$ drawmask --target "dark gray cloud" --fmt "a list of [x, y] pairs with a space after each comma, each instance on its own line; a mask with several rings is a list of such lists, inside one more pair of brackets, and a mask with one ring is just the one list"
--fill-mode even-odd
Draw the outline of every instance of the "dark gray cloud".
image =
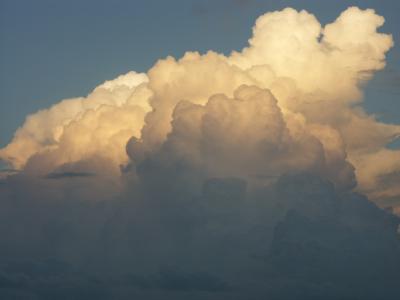
[[[27, 193], [10, 193], [1, 201], [0, 294], [3, 299], [186, 299], [259, 299], [263, 297], [275, 299], [374, 299], [384, 292], [387, 299], [396, 299], [400, 292], [396, 281], [400, 275], [400, 245], [397, 230], [399, 218], [378, 208], [362, 195], [338, 190], [327, 180], [308, 172], [295, 175], [283, 175], [273, 186], [253, 188], [243, 178], [207, 178], [198, 189], [188, 190], [180, 179], [173, 188], [163, 185], [156, 178], [144, 176], [141, 181], [156, 180], [127, 190], [125, 194], [107, 201], [91, 201], [69, 198], [55, 200], [50, 197], [31, 202]], [[180, 178], [181, 169], [169, 170], [168, 176]]]
[[91, 177], [96, 176], [96, 174], [91, 172], [75, 172], [71, 171], [69, 172], [52, 172], [46, 175], [45, 178], [50, 179], [62, 179], [66, 178], [85, 177]]
[[132, 275], [126, 275], [126, 283], [144, 289], [158, 289], [176, 291], [200, 291], [215, 292], [227, 290], [229, 288], [227, 284], [221, 280], [209, 274], [200, 272], [195, 273], [179, 271], [179, 267], [165, 267], [159, 270], [159, 272], [147, 277], [143, 277]]
[[[295, 205], [277, 225], [274, 230], [274, 236], [266, 260], [271, 267], [266, 275], [273, 281], [283, 282], [289, 286], [295, 285], [298, 292], [307, 295], [307, 299], [313, 298], [318, 299], [371, 299], [378, 297], [384, 291], [386, 299], [396, 299], [399, 295], [400, 290], [395, 278], [400, 277], [400, 240], [396, 230], [400, 220], [393, 215], [386, 213], [367, 200], [364, 196], [352, 193], [336, 194], [331, 185], [315, 177], [312, 183], [306, 178], [289, 177], [285, 179], [284, 190], [280, 192], [286, 196], [294, 192], [298, 193], [296, 198], [288, 198], [296, 201]], [[309, 199], [311, 205], [304, 205], [304, 198]]]

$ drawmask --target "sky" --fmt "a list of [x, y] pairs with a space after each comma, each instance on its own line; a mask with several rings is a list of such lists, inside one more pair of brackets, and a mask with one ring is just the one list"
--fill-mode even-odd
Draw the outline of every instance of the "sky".
[[[385, 24], [381, 30], [393, 34], [395, 43], [400, 40], [400, 21], [396, 13], [400, 8], [400, 4], [396, 0], [370, 1], [261, 1], [256, 0], [178, 1], [128, 1], [120, 0], [112, 1], [96, 0], [46, 1], [0, 0], [0, 31], [0, 91], [0, 145], [5, 146], [11, 139], [15, 130], [22, 124], [27, 114], [37, 111], [57, 102], [62, 99], [86, 95], [97, 85], [120, 74], [133, 70], [140, 72], [146, 71], [160, 58], [170, 55], [180, 57], [186, 51], [197, 50], [203, 53], [210, 49], [227, 54], [232, 50], [239, 50], [247, 43], [254, 19], [265, 11], [281, 9], [288, 6], [306, 10], [317, 15], [322, 24], [332, 21], [339, 13], [349, 6], [356, 5], [362, 8], [375, 8], [377, 12], [385, 17]], [[388, 66], [368, 85], [365, 102], [367, 110], [376, 114], [380, 118], [388, 122], [399, 123], [400, 115], [399, 93], [400, 71], [400, 51], [398, 45], [388, 53], [387, 62]]]
[[399, 94], [399, 4], [395, 1], [258, 1], [254, 0], [176, 1], [0, 1], [0, 66], [0, 298], [29, 300], [190, 299], [198, 300], [315, 299], [400, 299], [400, 137]]

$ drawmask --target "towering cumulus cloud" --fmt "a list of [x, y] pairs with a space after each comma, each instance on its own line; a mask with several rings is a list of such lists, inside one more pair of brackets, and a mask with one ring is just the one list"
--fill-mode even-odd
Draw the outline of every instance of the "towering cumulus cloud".
[[[400, 125], [381, 123], [362, 109], [362, 87], [375, 73], [385, 67], [385, 54], [393, 45], [392, 36], [376, 31], [385, 21], [373, 11], [350, 7], [332, 23], [322, 26], [313, 14], [288, 8], [260, 16], [256, 21], [248, 46], [227, 56], [210, 51], [205, 54], [189, 51], [180, 59], [169, 57], [159, 60], [146, 74], [133, 71], [98, 86], [87, 97], [68, 99], [29, 116], [6, 147], [0, 150], [0, 156], [14, 171], [4, 172], [0, 179], [1, 213], [7, 228], [2, 229], [0, 276], [0, 290], [11, 297], [38, 297], [42, 299], [71, 299], [79, 296], [111, 299], [135, 297], [142, 299], [162, 299], [167, 294], [176, 299], [259, 299], [263, 295], [277, 299], [332, 299], [374, 299], [384, 290], [390, 298], [400, 292], [394, 280], [399, 277], [400, 249], [396, 216], [379, 208], [370, 202], [387, 203], [390, 198], [395, 212], [400, 206], [400, 150], [388, 149], [386, 145], [400, 136]], [[349, 266], [348, 274], [342, 274], [333, 261]]]

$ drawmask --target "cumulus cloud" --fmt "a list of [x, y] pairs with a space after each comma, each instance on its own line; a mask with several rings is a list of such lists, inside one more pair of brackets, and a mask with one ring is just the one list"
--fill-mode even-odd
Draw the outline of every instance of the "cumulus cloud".
[[[312, 171], [330, 179], [340, 187], [346, 188], [352, 187], [354, 180], [353, 168], [346, 160], [340, 137], [329, 129], [321, 126], [314, 126], [308, 129], [306, 125], [299, 122], [292, 115], [285, 118], [275, 98], [270, 91], [253, 86], [242, 85], [234, 91], [232, 99], [222, 94], [212, 95], [205, 105], [194, 104], [188, 101], [181, 101], [176, 105], [172, 115], [171, 130], [163, 144], [155, 151], [151, 151], [143, 156], [146, 146], [146, 138], [142, 139], [144, 144], [137, 140], [131, 141], [128, 145], [128, 152], [133, 160], [140, 157], [144, 160], [136, 159], [139, 174], [143, 168], [148, 172], [152, 167], [154, 172], [145, 175], [153, 178], [158, 176], [160, 169], [164, 169], [175, 174], [179, 172], [187, 173], [182, 177], [187, 179], [197, 174], [201, 181], [208, 177], [226, 177], [232, 176], [244, 178], [255, 184], [253, 177], [265, 177], [278, 176], [290, 172], [295, 173], [305, 171]], [[288, 126], [296, 126], [296, 130], [290, 130]], [[340, 149], [329, 149], [336, 146]]]
[[[386, 149], [386, 145], [400, 134], [400, 126], [379, 122], [364, 112], [361, 105], [354, 105], [362, 100], [362, 86], [374, 73], [385, 66], [385, 53], [394, 45], [391, 36], [377, 31], [385, 20], [371, 9], [363, 10], [352, 6], [342, 13], [333, 23], [322, 26], [313, 14], [289, 8], [263, 15], [256, 20], [248, 47], [227, 56], [210, 51], [203, 55], [196, 52], [188, 52], [179, 60], [170, 57], [158, 61], [146, 74], [131, 72], [101, 84], [85, 98], [68, 99], [28, 117], [9, 145], [0, 150], [0, 157], [15, 168], [29, 170], [43, 175], [51, 172], [59, 166], [97, 157], [108, 160], [110, 169], [103, 172], [118, 175], [121, 165], [125, 166], [142, 158], [130, 155], [132, 143], [127, 143], [131, 138], [139, 140], [147, 151], [156, 152], [165, 143], [179, 152], [185, 151], [194, 161], [199, 141], [194, 136], [192, 141], [185, 141], [181, 148], [175, 143], [167, 140], [169, 135], [176, 135], [178, 122], [185, 122], [182, 114], [192, 114], [185, 129], [203, 131], [195, 126], [215, 126], [209, 122], [221, 122], [225, 112], [207, 112], [202, 120], [201, 110], [210, 109], [225, 96], [231, 100], [224, 101], [230, 106], [239, 107], [235, 94], [242, 85], [257, 87], [271, 94], [277, 103], [265, 108], [264, 124], [251, 124], [247, 130], [258, 130], [252, 126], [269, 126], [269, 136], [276, 135], [275, 140], [268, 141], [270, 149], [263, 156], [275, 163], [274, 155], [283, 155], [279, 147], [287, 148], [286, 163], [303, 164], [327, 165], [325, 173], [334, 181], [343, 186], [355, 185], [348, 180], [354, 168], [359, 190], [375, 198], [382, 195], [388, 196], [399, 195], [398, 188], [393, 185], [379, 185], [379, 178], [399, 170], [399, 166], [386, 167], [393, 161], [398, 161], [399, 151]], [[238, 136], [239, 132], [227, 134], [221, 126], [218, 139], [231, 144], [229, 148], [239, 148], [231, 143], [236, 140], [245, 153], [254, 141], [243, 141], [245, 136], [255, 139], [258, 133], [243, 133], [243, 139]], [[239, 118], [249, 118], [256, 108], [251, 105], [242, 104], [242, 112], [231, 116], [231, 122], [238, 128], [244, 121]], [[190, 105], [181, 104], [182, 100], [200, 107], [189, 109]], [[291, 167], [283, 166], [277, 173], [284, 173]], [[260, 159], [254, 159], [250, 164], [259, 164]], [[207, 157], [217, 156], [219, 149]], [[260, 174], [262, 170], [249, 170]], [[275, 146], [276, 154], [271, 152]]]
[[[45, 162], [50, 170], [62, 164], [87, 158], [99, 154], [108, 158], [118, 164], [123, 162], [126, 157], [124, 146], [131, 135], [139, 135], [145, 114], [150, 110], [147, 100], [151, 92], [142, 84], [147, 82], [147, 75], [131, 72], [110, 81], [106, 81], [85, 98], [66, 99], [48, 109], [42, 110], [32, 115], [28, 116], [23, 126], [16, 131], [13, 141], [1, 150], [1, 158], [11, 164], [16, 168], [25, 168], [30, 159], [42, 156], [41, 163]], [[134, 92], [135, 98], [131, 98]]]
[[[397, 207], [389, 211], [380, 210], [370, 200], [384, 207], [399, 200], [400, 151], [385, 146], [400, 135], [400, 125], [381, 123], [362, 109], [362, 88], [375, 72], [385, 67], [385, 53], [393, 46], [392, 36], [376, 31], [385, 21], [373, 11], [350, 7], [332, 23], [324, 26], [310, 13], [289, 8], [260, 16], [255, 23], [248, 47], [226, 56], [212, 51], [206, 53], [188, 52], [180, 59], [169, 57], [159, 60], [146, 74], [131, 72], [99, 85], [87, 97], [68, 99], [29, 116], [8, 145], [0, 150], [0, 158], [10, 166], [0, 173], [1, 217], [6, 226], [1, 227], [0, 268], [0, 291], [9, 297], [43, 298], [82, 297], [161, 299], [167, 293], [176, 299], [256, 299], [267, 296], [277, 299], [291, 299], [295, 296], [333, 298], [368, 296], [385, 289], [393, 295], [399, 292], [392, 280], [399, 276], [399, 250]], [[340, 272], [332, 260], [351, 266], [352, 278], [340, 279]], [[375, 272], [383, 276], [374, 286], [369, 284], [377, 278], [365, 275]], [[351, 291], [346, 284], [351, 281], [358, 287]], [[354, 252], [362, 256], [353, 261]], [[364, 259], [370, 268], [362, 267]], [[283, 293], [290, 287], [294, 292]]]

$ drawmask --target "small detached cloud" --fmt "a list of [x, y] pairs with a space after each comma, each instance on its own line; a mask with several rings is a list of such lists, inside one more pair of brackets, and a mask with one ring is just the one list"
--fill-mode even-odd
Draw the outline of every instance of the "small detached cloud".
[[52, 172], [48, 174], [47, 175], [45, 178], [50, 179], [60, 179], [73, 178], [80, 177], [78, 178], [85, 177], [92, 177], [97, 175], [95, 173], [87, 172]]

